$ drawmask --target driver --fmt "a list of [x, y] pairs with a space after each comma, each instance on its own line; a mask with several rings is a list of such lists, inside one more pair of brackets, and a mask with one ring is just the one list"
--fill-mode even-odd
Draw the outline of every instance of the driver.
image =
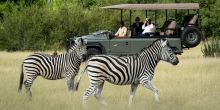
[[127, 29], [124, 25], [124, 22], [122, 20], [120, 23], [120, 26], [117, 32], [116, 34], [115, 32], [115, 36], [121, 38], [126, 37], [127, 33]]

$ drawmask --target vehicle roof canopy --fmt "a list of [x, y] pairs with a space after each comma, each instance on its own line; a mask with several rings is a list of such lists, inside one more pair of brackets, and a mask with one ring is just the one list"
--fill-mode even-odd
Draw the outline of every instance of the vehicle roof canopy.
[[122, 10], [120, 9], [131, 10], [156, 10], [171, 9], [179, 9], [179, 10], [183, 9], [181, 10], [186, 9], [199, 9], [199, 4], [197, 3], [156, 3], [152, 4], [120, 4], [108, 6], [107, 6], [101, 8], [108, 9], [118, 9]]

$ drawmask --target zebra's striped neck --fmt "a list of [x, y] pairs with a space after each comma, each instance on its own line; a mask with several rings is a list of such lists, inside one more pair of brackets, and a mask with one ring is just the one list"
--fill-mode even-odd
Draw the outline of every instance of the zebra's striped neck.
[[140, 58], [140, 62], [143, 66], [144, 75], [145, 74], [147, 74], [150, 79], [152, 79], [154, 75], [154, 72], [155, 68], [160, 60], [160, 56], [162, 47], [161, 46], [159, 42], [155, 42], [157, 43], [154, 43], [154, 45], [152, 45], [143, 50], [138, 56], [139, 60]]
[[72, 46], [68, 52], [70, 53], [71, 60], [72, 59], [74, 58], [75, 62], [77, 62], [81, 63], [80, 53], [79, 55], [78, 51], [79, 52], [76, 47], [76, 45], [73, 46], [73, 48]]
[[78, 55], [77, 52], [72, 52], [70, 55], [70, 59], [73, 60], [72, 63], [75, 62], [81, 63], [81, 60]]
[[[58, 55], [54, 57], [51, 58], [54, 58], [56, 60], [63, 59], [62, 63], [66, 66], [63, 68], [66, 68], [79, 67], [79, 66], [81, 62], [81, 60], [77, 54], [76, 48], [75, 45], [71, 47], [70, 48], [66, 53], [65, 53]], [[75, 70], [78, 68], [73, 69]]]
[[77, 51], [70, 51], [72, 52], [68, 52], [67, 55], [68, 58], [66, 59], [69, 59], [69, 63], [72, 64], [80, 64], [81, 63], [81, 59], [79, 57], [77, 53]]
[[81, 60], [78, 56], [76, 51], [68, 51], [65, 56], [65, 60], [66, 64], [64, 68], [66, 68], [63, 70], [67, 71], [64, 73], [67, 73], [63, 76], [71, 75], [74, 74], [74, 76], [78, 73], [79, 67], [81, 63]]

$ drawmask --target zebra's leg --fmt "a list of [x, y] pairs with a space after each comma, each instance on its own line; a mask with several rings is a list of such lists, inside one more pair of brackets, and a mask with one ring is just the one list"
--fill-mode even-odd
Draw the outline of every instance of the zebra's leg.
[[155, 98], [156, 102], [159, 102], [159, 95], [158, 94], [159, 90], [153, 85], [151, 81], [147, 80], [148, 81], [141, 81], [140, 83], [145, 87], [153, 91], [154, 93]]
[[98, 87], [90, 83], [89, 88], [85, 90], [87, 91], [84, 92], [83, 99], [83, 105], [86, 105], [87, 100], [88, 102], [88, 98], [97, 88]]
[[102, 105], [107, 106], [108, 105], [105, 100], [101, 97], [101, 93], [103, 88], [104, 82], [102, 83], [98, 86], [97, 87], [97, 88], [94, 95], [96, 98]]
[[27, 77], [27, 79], [24, 83], [26, 91], [27, 96], [28, 94], [29, 100], [31, 100], [32, 96], [31, 90], [30, 90], [34, 80], [36, 79], [37, 75], [35, 74], [28, 74]]
[[74, 90], [77, 91], [79, 86], [80, 81], [83, 75], [82, 73], [80, 74], [79, 74], [74, 84], [76, 84], [74, 86]]
[[68, 90], [70, 92], [72, 92], [74, 88], [74, 80], [75, 76], [73, 75], [74, 76], [70, 76], [66, 78], [67, 82]]
[[138, 84], [133, 84], [132, 83], [131, 88], [129, 99], [129, 102], [128, 107], [131, 107], [131, 104], [133, 100], [133, 98], [135, 94], [136, 90], [138, 86]]

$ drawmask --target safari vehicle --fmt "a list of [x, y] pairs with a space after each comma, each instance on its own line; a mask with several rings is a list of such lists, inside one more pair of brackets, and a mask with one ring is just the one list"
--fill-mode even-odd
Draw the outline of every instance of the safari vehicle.
[[[125, 9], [130, 11], [130, 24], [131, 26], [131, 21], [132, 11], [137, 10], [145, 10], [146, 17], [148, 17], [148, 11], [155, 11], [160, 10], [165, 11], [166, 20], [164, 20], [164, 24], [161, 28], [157, 28], [157, 32], [151, 36], [135, 35], [132, 31], [131, 27], [130, 30], [130, 35], [129, 35], [125, 38], [119, 38], [113, 37], [113, 32], [106, 30], [99, 30], [83, 37], [88, 39], [87, 47], [88, 51], [87, 52], [88, 56], [94, 55], [97, 54], [101, 54], [124, 55], [129, 55], [138, 53], [144, 48], [148, 46], [157, 39], [160, 38], [164, 38], [168, 39], [170, 45], [173, 50], [176, 54], [180, 54], [183, 53], [183, 49], [186, 48], [192, 48], [196, 46], [200, 43], [202, 36], [202, 35], [199, 28], [199, 4], [197, 3], [171, 3], [161, 4], [157, 3], [159, 4], [121, 4], [102, 7], [104, 9], [110, 9], [121, 10], [121, 21], [122, 19], [122, 13]], [[181, 24], [177, 24], [177, 22], [173, 19], [168, 19], [168, 14], [167, 14], [169, 10], [174, 10], [177, 15], [177, 10], [186, 10], [189, 14], [185, 15], [184, 19]], [[192, 15], [191, 15], [190, 10], [194, 10]], [[156, 22], [156, 18], [155, 16], [155, 20]]]

